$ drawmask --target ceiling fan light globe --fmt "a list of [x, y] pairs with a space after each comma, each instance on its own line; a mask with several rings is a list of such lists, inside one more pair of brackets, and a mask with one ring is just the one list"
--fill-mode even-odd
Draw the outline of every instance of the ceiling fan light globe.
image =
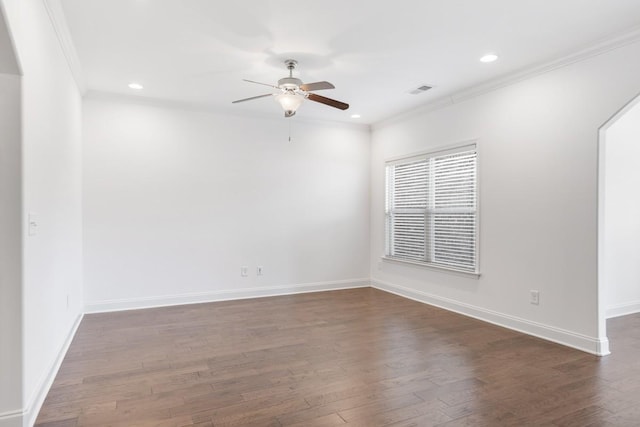
[[278, 102], [286, 113], [290, 115], [293, 115], [299, 107], [304, 99], [304, 96], [297, 94], [287, 92], [275, 96], [276, 101]]

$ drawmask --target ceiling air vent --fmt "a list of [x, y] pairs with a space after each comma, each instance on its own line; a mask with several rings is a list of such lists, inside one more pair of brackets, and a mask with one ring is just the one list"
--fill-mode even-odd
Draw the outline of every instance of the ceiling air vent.
[[409, 93], [415, 95], [423, 93], [429, 90], [430, 89], [432, 89], [432, 86], [424, 85], [422, 85], [410, 91]]

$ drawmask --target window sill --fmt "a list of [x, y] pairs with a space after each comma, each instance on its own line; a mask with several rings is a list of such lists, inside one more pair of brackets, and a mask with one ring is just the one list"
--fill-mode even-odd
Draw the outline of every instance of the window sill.
[[480, 277], [480, 273], [476, 272], [470, 272], [462, 270], [451, 268], [443, 267], [422, 263], [420, 262], [382, 256], [382, 261], [404, 265], [414, 266], [426, 269], [440, 272], [445, 273], [449, 273], [465, 277], [478, 279]]

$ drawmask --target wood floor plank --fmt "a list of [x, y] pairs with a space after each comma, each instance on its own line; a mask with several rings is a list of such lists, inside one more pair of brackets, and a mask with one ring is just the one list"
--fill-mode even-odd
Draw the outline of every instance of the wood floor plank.
[[631, 426], [640, 418], [640, 314], [609, 320], [608, 327], [613, 355], [601, 358], [373, 289], [359, 289], [85, 315], [37, 418], [38, 427], [113, 426], [197, 427], [242, 426], [367, 426], [423, 427], [430, 426]]

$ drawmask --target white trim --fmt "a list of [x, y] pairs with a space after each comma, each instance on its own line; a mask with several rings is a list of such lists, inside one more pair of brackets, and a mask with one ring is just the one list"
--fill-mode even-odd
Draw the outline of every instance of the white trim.
[[81, 94], [85, 93], [87, 89], [87, 85], [85, 75], [74, 44], [59, 0], [42, 0], [63, 53], [72, 75]]
[[509, 86], [588, 59], [631, 44], [640, 41], [640, 27], [636, 27], [632, 30], [609, 37], [582, 49], [551, 61], [540, 63], [523, 69], [447, 95], [437, 98], [432, 101], [417, 107], [412, 108], [373, 123], [371, 129], [376, 130], [398, 121], [402, 121], [412, 116], [438, 110], [499, 89]]
[[36, 420], [38, 414], [51, 387], [61, 365], [75, 335], [84, 315], [80, 314], [76, 319], [69, 333], [66, 338], [49, 370], [38, 380], [38, 385], [29, 399], [26, 407], [22, 413], [24, 426], [33, 426]]
[[83, 314], [80, 314], [76, 319], [50, 368], [41, 378], [38, 382], [38, 384], [24, 409], [0, 413], [0, 427], [29, 427], [34, 425], [38, 414], [50, 389], [72, 341], [83, 318]]
[[438, 155], [461, 152], [465, 151], [478, 150], [478, 138], [474, 138], [457, 142], [434, 146], [427, 149], [402, 155], [390, 157], [384, 160], [386, 165], [392, 165], [399, 162], [406, 161], [410, 161], [414, 159], [424, 158], [426, 156]]
[[189, 304], [265, 297], [303, 293], [326, 291], [357, 288], [370, 286], [368, 278], [310, 283], [285, 285], [255, 288], [238, 289], [196, 293], [137, 298], [89, 302], [85, 303], [85, 313], [95, 313], [147, 308]]
[[[415, 161], [428, 160], [434, 157], [467, 152], [471, 151], [475, 152], [476, 158], [476, 201], [475, 213], [476, 217], [475, 240], [475, 271], [464, 270], [453, 267], [444, 266], [433, 263], [394, 257], [385, 254], [390, 253], [389, 240], [389, 236], [384, 232], [383, 240], [384, 240], [385, 253], [380, 257], [384, 261], [395, 262], [401, 264], [410, 265], [447, 273], [457, 274], [478, 279], [480, 276], [480, 260], [479, 256], [480, 240], [480, 178], [478, 166], [479, 162], [479, 149], [478, 138], [458, 142], [436, 146], [419, 152], [406, 155], [395, 156], [384, 160], [385, 164], [385, 190], [389, 188], [389, 178], [388, 169], [393, 166], [410, 163]], [[387, 211], [389, 202], [386, 195], [384, 206], [384, 231], [388, 226], [388, 215]]]
[[451, 96], [454, 104], [512, 84], [532, 78], [600, 55], [636, 42], [640, 41], [640, 27], [635, 27], [634, 29], [605, 38], [595, 43], [556, 59], [528, 67], [524, 69], [485, 83], [458, 92]]
[[604, 254], [605, 250], [604, 246], [606, 230], [605, 231], [606, 183], [606, 135], [608, 130], [617, 120], [623, 116], [640, 102], [640, 94], [636, 94], [632, 99], [623, 106], [603, 123], [598, 130], [597, 188], [597, 260], [596, 266], [597, 274], [597, 293], [598, 327], [598, 335], [604, 339], [607, 339], [607, 324], [606, 319], [610, 317], [616, 317], [615, 310], [610, 313], [610, 307], [605, 307], [606, 293]]
[[22, 410], [12, 411], [8, 412], [0, 413], [0, 427], [23, 427], [23, 418], [25, 414]]
[[606, 314], [606, 319], [611, 318], [623, 316], [633, 314], [640, 313], [640, 301], [632, 301], [634, 302], [625, 303], [607, 307]]
[[[90, 100], [97, 100], [109, 102], [115, 102], [185, 111], [214, 114], [237, 117], [268, 120], [282, 122], [282, 110], [275, 110], [271, 112], [262, 112], [250, 111], [243, 109], [233, 109], [217, 107], [205, 103], [175, 100], [164, 98], [157, 98], [136, 94], [127, 94], [90, 89], [84, 94], [84, 98]], [[300, 115], [296, 115], [292, 126], [297, 125], [295, 123], [317, 125], [330, 125], [336, 127], [347, 129], [352, 129], [371, 132], [370, 125], [363, 123], [351, 123], [344, 121], [321, 119]]]
[[460, 275], [466, 277], [475, 278], [479, 278], [481, 274], [478, 272], [473, 272], [432, 264], [406, 259], [396, 258], [385, 256], [381, 256], [381, 260], [385, 262], [389, 262], [393, 263], [404, 264], [432, 270], [444, 273], [448, 273]]
[[490, 310], [413, 289], [372, 279], [371, 286], [378, 289], [441, 308], [513, 330], [540, 338], [600, 356], [609, 355], [609, 347], [607, 338], [599, 339], [551, 326]]

